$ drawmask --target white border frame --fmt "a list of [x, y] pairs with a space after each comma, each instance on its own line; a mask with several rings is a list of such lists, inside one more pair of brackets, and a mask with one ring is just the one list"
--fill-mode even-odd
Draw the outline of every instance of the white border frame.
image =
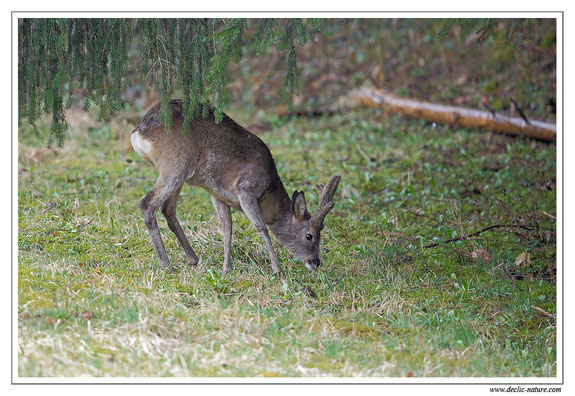
[[[159, 12], [84, 12], [39, 12], [13, 11], [11, 15], [12, 48], [11, 52], [12, 60], [12, 115], [12, 156], [11, 160], [12, 180], [12, 247], [12, 309], [11, 378], [13, 384], [190, 384], [350, 384], [465, 385], [485, 385], [504, 386], [519, 384], [527, 386], [542, 385], [564, 385], [564, 342], [563, 338], [564, 324], [564, 309], [563, 213], [563, 97], [564, 13], [559, 11], [525, 12], [449, 12], [292, 12], [212, 12], [179, 12], [175, 11]], [[557, 22], [556, 96], [557, 110], [557, 154], [556, 158], [557, 170], [557, 300], [557, 377], [499, 377], [479, 378], [465, 377], [417, 378], [371, 377], [364, 378], [300, 377], [263, 378], [255, 377], [242, 378], [202, 377], [134, 377], [77, 377], [69, 378], [19, 377], [17, 373], [18, 338], [17, 253], [18, 220], [17, 213], [18, 197], [17, 146], [18, 142], [17, 111], [17, 69], [18, 65], [17, 52], [17, 19], [23, 17], [30, 18], [55, 17], [78, 18], [104, 18], [127, 17], [139, 18], [160, 16], [164, 18], [193, 17], [198, 15], [202, 17], [280, 17], [285, 18], [306, 16], [332, 18], [457, 18], [464, 17], [483, 18], [487, 17], [498, 18], [555, 18]]]

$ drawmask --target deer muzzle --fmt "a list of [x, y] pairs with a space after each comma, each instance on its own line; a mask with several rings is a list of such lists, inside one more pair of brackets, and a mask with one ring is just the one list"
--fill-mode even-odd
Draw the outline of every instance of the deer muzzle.
[[307, 268], [311, 270], [316, 270], [321, 264], [321, 262], [319, 258], [318, 259], [308, 260], [307, 261], [305, 264], [306, 268]]

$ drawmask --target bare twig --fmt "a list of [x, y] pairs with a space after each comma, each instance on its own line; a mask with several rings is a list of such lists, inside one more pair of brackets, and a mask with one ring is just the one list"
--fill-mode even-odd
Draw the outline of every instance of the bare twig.
[[511, 101], [521, 117], [528, 125], [531, 125], [530, 121], [527, 118], [521, 109], [513, 98], [510, 98]]
[[473, 233], [450, 239], [440, 242], [438, 242], [426, 245], [422, 248], [429, 248], [439, 246], [440, 244], [444, 244], [457, 241], [461, 241], [469, 238], [475, 236], [482, 234], [482, 233], [493, 229], [502, 228], [521, 228], [530, 231], [533, 229], [524, 225], [512, 225], [496, 224], [484, 228], [480, 230]]
[[556, 322], [556, 316], [538, 307], [532, 305], [531, 308], [538, 312], [539, 313], [553, 320], [553, 322]]
[[[92, 219], [87, 222], [83, 224], [82, 224], [72, 227], [72, 229], [76, 229], [77, 230], [85, 227], [93, 222], [93, 219]], [[62, 228], [58, 228], [55, 230], [60, 231], [70, 231], [70, 229]]]
[[362, 149], [359, 145], [360, 144], [356, 144], [356, 147], [361, 156], [365, 159], [366, 163], [369, 164], [372, 162], [368, 155]]
[[539, 210], [541, 213], [550, 218], [556, 220], [556, 216], [553, 215], [543, 210]]

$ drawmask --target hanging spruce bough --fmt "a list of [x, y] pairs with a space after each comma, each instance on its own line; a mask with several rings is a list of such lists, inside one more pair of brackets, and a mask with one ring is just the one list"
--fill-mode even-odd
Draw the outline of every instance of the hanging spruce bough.
[[285, 66], [286, 73], [280, 96], [289, 104], [299, 92], [296, 47], [305, 44], [310, 32], [320, 28], [322, 22], [316, 19], [302, 20], [250, 19], [18, 19], [18, 105], [19, 123], [24, 120], [34, 126], [43, 113], [53, 116], [48, 146], [55, 144], [61, 147], [64, 143], [67, 129], [65, 109], [71, 107], [73, 94], [79, 90], [85, 91], [84, 110], [88, 110], [95, 103], [99, 108], [99, 118], [106, 119], [120, 111], [122, 106], [122, 93], [126, 87], [126, 75], [129, 64], [129, 51], [134, 49], [138, 55], [137, 75], [140, 80], [148, 79], [153, 82], [161, 99], [161, 120], [169, 129], [172, 121], [169, 104], [176, 89], [183, 96], [184, 126], [194, 117], [207, 115], [212, 108], [217, 121], [221, 120], [223, 109], [229, 99], [228, 82], [226, 69], [230, 61], [238, 62], [246, 49], [253, 48], [259, 56], [272, 47], [282, 54], [271, 74]]

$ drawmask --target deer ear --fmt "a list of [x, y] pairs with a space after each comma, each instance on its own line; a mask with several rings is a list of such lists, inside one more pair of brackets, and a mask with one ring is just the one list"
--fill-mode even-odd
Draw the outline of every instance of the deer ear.
[[293, 213], [297, 219], [301, 220], [305, 218], [307, 212], [306, 208], [306, 204], [304, 192], [299, 192], [295, 191], [292, 197], [292, 209]]
[[298, 191], [296, 190], [295, 189], [292, 195], [292, 199], [291, 197], [292, 202], [295, 201], [296, 196], [298, 195]]

